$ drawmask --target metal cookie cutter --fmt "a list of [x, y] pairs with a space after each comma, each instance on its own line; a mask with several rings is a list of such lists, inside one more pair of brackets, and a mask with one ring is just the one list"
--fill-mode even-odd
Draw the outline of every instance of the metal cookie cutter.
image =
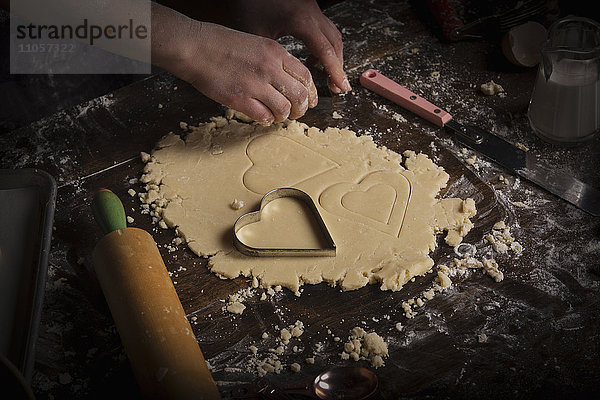
[[[334, 257], [336, 254], [336, 246], [318, 210], [311, 197], [304, 191], [294, 188], [278, 188], [271, 191], [264, 195], [260, 204], [260, 210], [242, 215], [237, 220], [234, 225], [234, 244], [237, 250], [246, 255], [250, 256], [269, 257], [292, 256], [325, 256]], [[322, 248], [311, 249], [295, 248], [258, 248], [249, 246], [245, 244], [238, 238], [237, 234], [240, 229], [246, 225], [260, 221], [262, 211], [267, 204], [272, 201], [284, 197], [292, 197], [303, 201], [311, 211], [322, 231], [324, 235], [326, 246]]]

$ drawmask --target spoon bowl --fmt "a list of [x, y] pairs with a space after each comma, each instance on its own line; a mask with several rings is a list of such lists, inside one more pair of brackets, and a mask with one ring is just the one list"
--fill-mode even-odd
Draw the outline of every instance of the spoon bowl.
[[328, 400], [363, 400], [368, 398], [376, 392], [378, 385], [377, 376], [371, 371], [365, 368], [359, 367], [333, 367], [317, 376], [313, 382], [314, 393], [319, 399]]

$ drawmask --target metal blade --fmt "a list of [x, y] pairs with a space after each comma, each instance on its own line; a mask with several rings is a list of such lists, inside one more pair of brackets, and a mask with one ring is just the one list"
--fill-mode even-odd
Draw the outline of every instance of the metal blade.
[[463, 126], [452, 119], [446, 126], [457, 133], [456, 138], [459, 142], [498, 163], [515, 173], [594, 216], [600, 216], [600, 191], [586, 184], [567, 174], [549, 168], [539, 164], [533, 155], [521, 150], [505, 140], [484, 130], [474, 126]]
[[537, 163], [535, 158], [532, 154], [527, 154], [527, 167], [514, 171], [519, 175], [540, 186], [553, 194], [558, 196], [594, 216], [600, 216], [600, 191], [565, 173], [548, 168]]
[[454, 131], [457, 135], [455, 136], [457, 140], [466, 146], [482, 154], [512, 171], [526, 167], [526, 152], [514, 146], [505, 140], [482, 129], [471, 125], [463, 125], [453, 120], [444, 125]]

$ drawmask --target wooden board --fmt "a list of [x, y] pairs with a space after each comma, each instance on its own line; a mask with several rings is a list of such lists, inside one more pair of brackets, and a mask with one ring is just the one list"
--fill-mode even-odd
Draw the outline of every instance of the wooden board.
[[[384, 368], [378, 369], [383, 398], [438, 396], [461, 398], [504, 397], [518, 393], [526, 397], [587, 392], [600, 377], [598, 350], [599, 316], [598, 281], [588, 270], [598, 256], [598, 222], [532, 186], [509, 177], [510, 187], [498, 182], [498, 175], [507, 173], [490, 163], [480, 162], [480, 171], [465, 165], [460, 148], [453, 143], [451, 135], [359, 87], [358, 75], [371, 66], [451, 112], [460, 121], [472, 122], [536, 149], [548, 149], [528, 133], [525, 111], [536, 71], [512, 69], [497, 61], [497, 51], [489, 43], [440, 43], [407, 2], [382, 1], [370, 6], [354, 0], [334, 6], [327, 12], [344, 32], [346, 63], [354, 93], [333, 98], [333, 109], [310, 110], [301, 121], [317, 127], [338, 126], [373, 135], [377, 143], [399, 152], [408, 149], [427, 153], [452, 176], [444, 195], [475, 198], [478, 210], [474, 228], [465, 241], [483, 246], [482, 238], [499, 219], [520, 228], [518, 238], [527, 250], [519, 257], [497, 257], [506, 278], [501, 284], [478, 272], [455, 280], [455, 288], [432, 299], [413, 320], [404, 318], [400, 303], [419, 294], [431, 282], [431, 275], [407, 284], [400, 292], [383, 292], [375, 285], [347, 293], [323, 284], [305, 287], [300, 298], [285, 290], [266, 301], [250, 298], [245, 313], [238, 317], [222, 311], [224, 298], [249, 284], [247, 279], [221, 280], [206, 270], [206, 262], [181, 246], [171, 252], [166, 247], [174, 237], [172, 230], [157, 230], [140, 210], [139, 200], [126, 194], [128, 190], [142, 191], [140, 151], [150, 152], [157, 140], [170, 131], [180, 132], [179, 121], [196, 124], [224, 111], [184, 82], [163, 73], [73, 109], [67, 110], [0, 138], [1, 167], [37, 166], [55, 175], [59, 184], [54, 239], [34, 383], [38, 397], [75, 398], [123, 395], [139, 396], [108, 310], [93, 273], [90, 254], [100, 234], [91, 217], [90, 202], [95, 189], [108, 187], [121, 197], [136, 226], [153, 232], [200, 345], [223, 392], [256, 376], [244, 370], [251, 355], [248, 347], [255, 343], [263, 357], [274, 344], [275, 325], [281, 328], [301, 319], [306, 328], [297, 353], [287, 350], [281, 360], [303, 364], [301, 372], [269, 376], [277, 383], [314, 375], [332, 365], [355, 364], [340, 359], [341, 343], [332, 341], [332, 334], [344, 340], [354, 325], [376, 331], [388, 340], [391, 352]], [[598, 162], [598, 142], [591, 153], [578, 150], [566, 153], [580, 178], [597, 183], [598, 174], [585, 167]], [[482, 97], [476, 86], [498, 77], [508, 94], [506, 99]], [[452, 259], [452, 249], [442, 245], [432, 255], [438, 264]], [[320, 341], [324, 347], [312, 365], [302, 363]], [[477, 335], [487, 333], [488, 340], [480, 343]], [[404, 326], [400, 332], [394, 327], [398, 321]], [[292, 40], [283, 43], [296, 50]], [[344, 118], [333, 119], [334, 110]], [[271, 338], [260, 340], [266, 330]], [[519, 201], [530, 208], [514, 206]], [[559, 266], [552, 257], [564, 261]]]

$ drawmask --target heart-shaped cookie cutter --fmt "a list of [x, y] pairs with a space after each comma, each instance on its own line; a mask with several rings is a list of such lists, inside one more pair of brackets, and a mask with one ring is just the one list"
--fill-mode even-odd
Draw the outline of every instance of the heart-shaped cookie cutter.
[[[234, 224], [233, 228], [234, 232], [233, 239], [236, 249], [241, 253], [249, 256], [264, 257], [303, 256], [323, 256], [334, 257], [336, 254], [336, 246], [315, 204], [310, 196], [305, 192], [299, 189], [286, 187], [274, 189], [265, 194], [261, 200], [259, 211], [250, 212], [239, 217]], [[309, 249], [307, 248], [261, 248], [249, 246], [243, 243], [239, 238], [237, 234], [242, 227], [260, 221], [262, 211], [267, 204], [272, 201], [284, 197], [292, 197], [303, 201], [311, 211], [323, 233], [326, 246], [322, 248]]]

